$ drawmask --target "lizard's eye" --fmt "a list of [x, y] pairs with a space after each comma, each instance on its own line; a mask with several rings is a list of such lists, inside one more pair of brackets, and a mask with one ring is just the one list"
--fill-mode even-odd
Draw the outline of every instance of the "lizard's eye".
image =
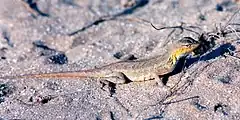
[[199, 43], [199, 42], [190, 37], [185, 37], [181, 39], [180, 42], [186, 44], [194, 44]]
[[182, 46], [189, 47], [192, 45], [190, 44], [185, 44]]

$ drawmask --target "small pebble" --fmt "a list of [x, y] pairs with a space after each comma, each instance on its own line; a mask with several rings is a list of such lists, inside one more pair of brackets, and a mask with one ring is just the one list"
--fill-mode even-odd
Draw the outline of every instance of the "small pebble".
[[228, 109], [227, 111], [228, 107], [229, 106], [219, 103], [215, 105], [214, 108], [214, 112], [219, 112], [223, 114], [224, 115], [228, 115], [228, 111], [227, 113]]
[[230, 77], [228, 76], [224, 76], [217, 78], [217, 80], [224, 84], [230, 84], [232, 81]]
[[117, 53], [113, 54], [114, 57], [118, 59], [120, 59], [123, 55], [123, 53], [121, 52], [115, 52]]
[[216, 5], [216, 10], [219, 11], [221, 11], [222, 13], [223, 9], [223, 6], [219, 4]]
[[204, 106], [199, 103], [199, 99], [193, 99], [191, 102], [192, 105], [199, 110], [202, 111], [207, 109], [208, 108]]
[[198, 18], [203, 21], [207, 20], [206, 19], [206, 16], [202, 14], [200, 14]]
[[69, 61], [68, 60], [67, 56], [63, 53], [57, 53], [53, 55], [48, 57], [48, 61], [51, 63], [56, 64], [61, 64], [59, 65], [65, 64]]

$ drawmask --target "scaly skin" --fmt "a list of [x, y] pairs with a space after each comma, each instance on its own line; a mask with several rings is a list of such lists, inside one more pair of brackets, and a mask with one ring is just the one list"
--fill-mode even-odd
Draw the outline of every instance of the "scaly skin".
[[178, 60], [182, 57], [192, 53], [199, 45], [199, 43], [194, 40], [190, 38], [187, 37], [182, 39], [181, 40], [171, 44], [171, 47], [168, 48], [167, 53], [163, 54], [163, 55], [148, 59], [139, 60], [131, 61], [123, 61], [114, 63], [98, 68], [87, 70], [77, 71], [73, 71], [54, 73], [33, 74], [29, 74], [20, 76], [13, 76], [1, 77], [1, 79], [27, 78], [41, 78], [39, 79], [46, 78], [97, 78], [95, 79], [103, 78], [108, 80], [109, 81], [117, 84], [126, 83], [130, 81], [135, 82], [140, 81], [144, 81], [156, 79], [159, 80], [161, 76], [162, 76], [173, 71]]

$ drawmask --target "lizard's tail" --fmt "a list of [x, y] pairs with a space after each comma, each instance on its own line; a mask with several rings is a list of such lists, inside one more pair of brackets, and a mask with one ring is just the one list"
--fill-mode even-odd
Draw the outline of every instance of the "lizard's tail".
[[50, 73], [34, 74], [16, 75], [18, 76], [6, 76], [0, 77], [0, 79], [12, 79], [29, 78], [37, 78], [35, 79], [40, 78], [38, 79], [47, 78], [61, 78], [59, 79], [64, 78], [95, 78], [102, 77], [101, 73], [100, 71], [100, 74], [98, 70], [87, 70], [83, 71], [79, 71], [75, 72], [77, 71], [62, 72]]

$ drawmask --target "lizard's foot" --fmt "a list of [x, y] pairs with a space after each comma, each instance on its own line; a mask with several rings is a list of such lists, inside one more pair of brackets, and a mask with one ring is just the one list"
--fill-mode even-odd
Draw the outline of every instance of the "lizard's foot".
[[161, 88], [164, 90], [162, 91], [170, 91], [171, 89], [171, 87], [167, 85], [162, 84], [162, 82], [156, 82], [156, 85]]
[[[108, 81], [109, 80], [103, 80], [99, 82], [103, 85], [102, 86], [101, 89], [108, 92], [109, 91], [111, 98], [116, 92], [116, 84]], [[107, 86], [107, 91], [106, 89]]]
[[[168, 91], [172, 88], [166, 84], [166, 79], [165, 81], [166, 78], [165, 77], [161, 78], [163, 77], [160, 78], [157, 74], [155, 77], [156, 85], [162, 88], [163, 88], [164, 91]], [[168, 80], [168, 77], [167, 78]]]

